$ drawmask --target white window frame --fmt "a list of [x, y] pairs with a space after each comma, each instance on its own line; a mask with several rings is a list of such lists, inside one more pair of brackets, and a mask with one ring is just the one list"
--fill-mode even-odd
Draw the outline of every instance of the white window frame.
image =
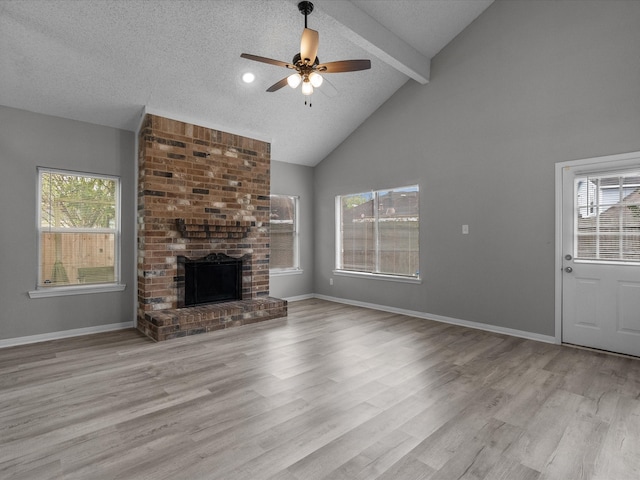
[[[597, 258], [583, 257], [579, 256], [578, 247], [580, 235], [578, 225], [578, 217], [581, 211], [585, 210], [585, 206], [579, 203], [579, 190], [578, 186], [579, 180], [586, 180], [589, 184], [593, 178], [597, 183], [594, 188], [594, 197], [596, 201], [590, 205], [586, 205], [586, 208], [595, 210], [591, 213], [588, 209], [586, 216], [599, 219], [598, 209], [602, 207], [602, 199], [601, 195], [604, 190], [608, 190], [616, 189], [620, 190], [620, 199], [624, 198], [622, 191], [624, 187], [620, 185], [608, 186], [601, 186], [599, 182], [601, 178], [609, 178], [617, 176], [637, 176], [639, 171], [635, 168], [631, 169], [613, 170], [602, 172], [589, 172], [579, 173], [574, 184], [574, 198], [576, 202], [575, 212], [573, 218], [574, 226], [573, 261], [577, 263], [609, 265], [636, 265], [640, 264], [638, 260], [615, 259], [599, 258], [599, 244], [601, 233], [598, 220], [596, 224], [596, 231], [594, 234], [596, 241]], [[626, 188], [637, 188], [638, 184], [628, 184]], [[604, 232], [605, 235], [614, 232]]]
[[[299, 274], [304, 273], [300, 266], [299, 223], [299, 210], [300, 197], [295, 195], [277, 194], [271, 194], [269, 198], [278, 197], [285, 197], [293, 200], [294, 206], [294, 215], [293, 226], [294, 230], [293, 235], [293, 266], [285, 268], [270, 268], [269, 274], [274, 276], [283, 275]], [[274, 220], [270, 220], [270, 223], [277, 223], [280, 221]]]
[[[107, 292], [122, 291], [126, 288], [126, 284], [121, 283], [121, 217], [122, 213], [121, 206], [121, 179], [117, 176], [42, 167], [37, 167], [36, 217], [37, 257], [36, 289], [28, 292], [30, 298], [38, 298]], [[41, 203], [42, 181], [43, 174], [54, 174], [73, 175], [111, 180], [115, 182], [116, 188], [116, 224], [114, 229], [61, 228], [60, 231], [67, 233], [71, 232], [78, 233], [114, 233], [114, 282], [83, 285], [42, 286], [41, 269], [42, 250], [41, 237], [43, 229], [41, 225]]]
[[[362, 278], [382, 280], [404, 283], [409, 283], [422, 284], [420, 273], [413, 275], [394, 274], [362, 271], [346, 270], [342, 268], [342, 252], [343, 248], [342, 227], [342, 198], [351, 195], [356, 195], [362, 193], [371, 193], [375, 199], [379, 193], [415, 187], [419, 194], [420, 188], [419, 184], [401, 186], [399, 187], [378, 189], [364, 192], [354, 192], [335, 196], [335, 267], [332, 272], [336, 275], [357, 278]], [[376, 243], [376, 264], [379, 257], [378, 244], [378, 211], [374, 208], [375, 219], [374, 226], [375, 230], [374, 239]], [[420, 258], [419, 249], [418, 245], [418, 258]]]

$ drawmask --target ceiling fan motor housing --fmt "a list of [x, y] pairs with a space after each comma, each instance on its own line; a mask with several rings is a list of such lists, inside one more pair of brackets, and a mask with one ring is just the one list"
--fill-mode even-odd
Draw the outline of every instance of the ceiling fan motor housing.
[[[303, 64], [300, 53], [298, 53], [292, 58], [292, 63], [294, 66], [298, 66]], [[315, 60], [311, 66], [314, 67], [320, 64], [319, 59], [316, 55]]]

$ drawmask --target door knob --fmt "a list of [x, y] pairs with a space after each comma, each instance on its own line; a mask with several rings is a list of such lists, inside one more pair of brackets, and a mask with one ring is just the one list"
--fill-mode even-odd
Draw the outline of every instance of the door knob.
[[565, 272], [570, 273], [573, 271], [572, 267], [566, 267], [565, 270]]

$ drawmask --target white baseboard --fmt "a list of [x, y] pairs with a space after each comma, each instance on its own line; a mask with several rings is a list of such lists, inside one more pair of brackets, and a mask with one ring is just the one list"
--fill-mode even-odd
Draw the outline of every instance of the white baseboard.
[[[315, 298], [340, 303], [410, 316], [492, 332], [522, 338], [554, 344], [558, 343], [555, 337], [503, 327], [448, 317], [411, 310], [364, 302], [317, 294], [306, 294], [292, 297], [283, 298], [289, 302], [295, 302]], [[14, 346], [72, 337], [131, 328], [134, 328], [134, 322], [118, 323], [42, 334], [8, 339], [0, 339], [0, 348], [4, 348]]]
[[125, 329], [134, 327], [134, 322], [124, 322], [122, 323], [117, 323], [83, 328], [61, 331], [29, 336], [19, 337], [7, 339], [0, 339], [0, 348], [22, 345], [66, 338], [91, 334]]
[[303, 295], [295, 296], [283, 298], [283, 300], [285, 300], [288, 302], [293, 302], [310, 299], [318, 297], [314, 294], [307, 294]]
[[340, 303], [394, 313], [430, 320], [486, 331], [553, 344], [557, 344], [556, 337], [545, 335], [482, 323], [464, 320], [416, 311], [387, 306], [322, 295], [318, 294], [314, 294], [309, 297]]

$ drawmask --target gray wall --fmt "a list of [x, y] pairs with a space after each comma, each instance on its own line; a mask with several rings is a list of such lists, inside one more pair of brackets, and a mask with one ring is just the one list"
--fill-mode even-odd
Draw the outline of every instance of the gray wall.
[[[270, 277], [270, 294], [286, 298], [316, 293], [550, 335], [554, 335], [554, 164], [561, 161], [640, 150], [640, 1], [497, 1], [433, 60], [430, 84], [422, 86], [410, 81], [316, 168], [272, 161], [272, 192], [301, 196], [301, 275]], [[134, 297], [135, 191], [134, 133], [21, 111], [0, 106], [0, 202], [4, 206], [0, 219], [0, 339], [132, 321]], [[29, 300], [27, 292], [35, 287], [37, 252], [35, 226], [37, 165], [121, 176], [123, 195], [122, 273], [126, 291]], [[417, 183], [421, 186], [421, 285], [334, 276], [334, 195]], [[461, 235], [461, 224], [470, 225], [470, 235]]]
[[[0, 339], [4, 339], [133, 321], [134, 290], [135, 194], [135, 160], [134, 134], [130, 132], [53, 117], [0, 106], [0, 204], [2, 208], [0, 227]], [[38, 166], [121, 176], [122, 193], [122, 282], [128, 285], [124, 292], [77, 295], [51, 298], [29, 299], [27, 292], [35, 289], [37, 277], [36, 204]]]
[[299, 222], [300, 262], [303, 274], [270, 275], [270, 295], [279, 298], [287, 298], [313, 294], [314, 241], [313, 220], [313, 168], [305, 166], [275, 161], [271, 161], [271, 194], [299, 196], [300, 218]]
[[[409, 82], [315, 169], [316, 238], [315, 293], [401, 308], [554, 336], [554, 163], [563, 161], [640, 150], [640, 1], [497, 1], [433, 59], [430, 83], [424, 86]], [[419, 183], [421, 190], [421, 286], [334, 276], [334, 196], [340, 194]], [[461, 235], [461, 225], [469, 224], [470, 235]]]

